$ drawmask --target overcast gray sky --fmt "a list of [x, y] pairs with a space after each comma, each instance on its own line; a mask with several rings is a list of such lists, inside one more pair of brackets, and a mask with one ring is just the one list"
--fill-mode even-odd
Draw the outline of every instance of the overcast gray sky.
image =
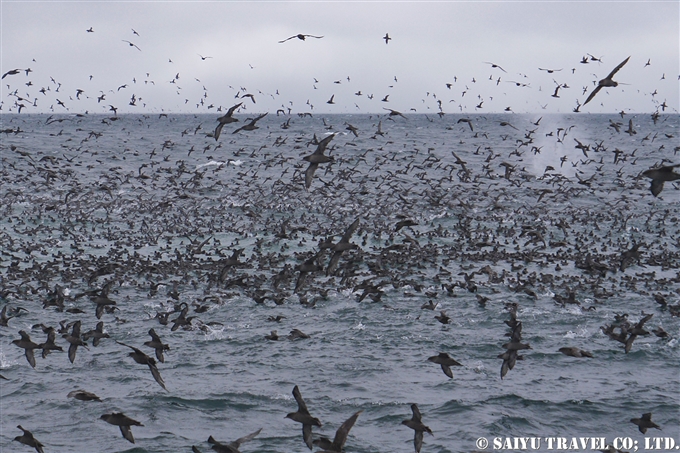
[[[635, 2], [513, 2], [509, 1], [427, 2], [214, 2], [1, 1], [1, 72], [30, 68], [33, 72], [8, 75], [2, 80], [2, 112], [16, 112], [18, 103], [25, 106], [24, 112], [107, 112], [111, 104], [121, 112], [180, 112], [213, 113], [239, 102], [234, 96], [253, 94], [256, 102], [242, 98], [248, 112], [274, 112], [280, 108], [296, 113], [368, 113], [390, 108], [404, 112], [436, 113], [440, 108], [445, 112], [501, 112], [508, 108], [515, 112], [571, 112], [613, 68], [630, 55], [630, 60], [613, 78], [622, 85], [601, 90], [581, 112], [655, 112], [665, 100], [666, 112], [678, 112], [680, 61], [680, 1]], [[318, 39], [279, 41], [299, 33], [324, 36]], [[383, 38], [387, 32], [392, 39], [386, 44]], [[550, 73], [539, 69], [562, 70]]]

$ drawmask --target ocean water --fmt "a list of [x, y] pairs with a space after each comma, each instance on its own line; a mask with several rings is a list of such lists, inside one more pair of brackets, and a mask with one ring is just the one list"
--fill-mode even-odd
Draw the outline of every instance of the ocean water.
[[[215, 115], [1, 115], [0, 280], [2, 306], [25, 308], [0, 333], [0, 435], [0, 451], [32, 451], [12, 439], [28, 428], [49, 452], [154, 452], [209, 451], [208, 436], [226, 443], [262, 428], [260, 435], [239, 447], [242, 452], [305, 452], [300, 424], [283, 417], [298, 408], [290, 392], [297, 384], [311, 413], [324, 424], [313, 433], [333, 438], [336, 429], [355, 412], [362, 410], [344, 445], [347, 452], [414, 451], [412, 430], [403, 425], [415, 402], [434, 435], [425, 435], [422, 452], [463, 452], [480, 450], [477, 438], [540, 437], [540, 451], [548, 451], [547, 437], [604, 437], [609, 444], [619, 437], [645, 451], [644, 437], [671, 437], [680, 445], [680, 319], [654, 299], [662, 295], [670, 306], [680, 304], [680, 185], [669, 181], [655, 198], [642, 171], [661, 164], [679, 163], [679, 115], [624, 115], [408, 115], [404, 118], [381, 115], [320, 115], [309, 118], [267, 115], [256, 130], [231, 133], [247, 119], [224, 127], [218, 142], [212, 137]], [[96, 326], [95, 305], [84, 293], [106, 287], [118, 310], [100, 317], [110, 338], [78, 350], [72, 365], [65, 352], [53, 352], [33, 369], [13, 341], [25, 330], [37, 344], [46, 340], [37, 323], [56, 327], [80, 319], [83, 333]], [[662, 327], [671, 338], [640, 334], [629, 353], [600, 329], [625, 313], [633, 325], [649, 313], [646, 331]], [[147, 366], [135, 363], [122, 342], [154, 355], [144, 344], [152, 327], [170, 347], [158, 366], [168, 391], [156, 384]], [[524, 343], [532, 345], [501, 380], [502, 345], [508, 341], [508, 303], [516, 303]], [[308, 191], [303, 183], [307, 157], [328, 133], [337, 133], [325, 151], [335, 161], [319, 165]], [[333, 251], [319, 249], [320, 240], [337, 241], [357, 217], [360, 221], [334, 273], [325, 275]], [[173, 331], [154, 317], [187, 302], [192, 326]], [[100, 415], [120, 411], [145, 425], [133, 427], [134, 446]], [[451, 380], [427, 358], [444, 351], [461, 363]], [[310, 273], [296, 292], [297, 266], [317, 254], [321, 271]], [[641, 434], [629, 420], [649, 411], [662, 429]], [[63, 289], [65, 309], [81, 309], [83, 314], [42, 307], [58, 287]], [[103, 402], [85, 402], [66, 397], [75, 388], [96, 393]], [[592, 352], [593, 358], [567, 357], [558, 348], [574, 346]], [[367, 283], [380, 288], [381, 298], [359, 300]], [[622, 254], [640, 243], [639, 260], [622, 261]], [[260, 295], [281, 297], [282, 304], [254, 301]], [[311, 338], [288, 340], [290, 330], [299, 329]], [[451, 319], [445, 326], [433, 318], [443, 309]], [[235, 249], [243, 249], [236, 264], [226, 265]], [[417, 224], [397, 230], [396, 223], [406, 218]], [[420, 308], [430, 300], [438, 304], [436, 312]], [[279, 342], [263, 338], [277, 329]], [[557, 303], [572, 292], [575, 303]], [[195, 313], [196, 304], [207, 305], [207, 312]], [[57, 343], [66, 350], [68, 343], [57, 334]]]

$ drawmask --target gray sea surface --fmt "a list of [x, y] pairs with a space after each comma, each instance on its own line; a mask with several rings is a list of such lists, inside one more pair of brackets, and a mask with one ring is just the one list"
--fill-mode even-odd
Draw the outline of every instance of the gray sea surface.
[[[627, 439], [644, 452], [644, 437], [671, 437], [680, 445], [680, 182], [668, 182], [656, 198], [643, 171], [659, 165], [680, 164], [680, 115], [425, 115], [403, 112], [405, 116], [371, 115], [265, 116], [256, 130], [231, 133], [247, 119], [225, 126], [218, 141], [212, 137], [217, 115], [0, 115], [0, 303], [12, 316], [0, 334], [0, 412], [0, 451], [32, 451], [14, 440], [23, 425], [51, 452], [169, 452], [210, 451], [209, 435], [225, 444], [262, 428], [261, 434], [239, 447], [242, 452], [306, 452], [300, 424], [283, 417], [298, 408], [291, 391], [298, 385], [311, 414], [324, 424], [312, 432], [332, 439], [337, 428], [354, 413], [362, 410], [346, 441], [345, 452], [412, 452], [414, 431], [403, 425], [415, 402], [434, 435], [425, 434], [422, 453], [480, 451], [477, 438], [541, 437], [540, 451], [548, 451], [547, 437]], [[97, 346], [79, 347], [73, 365], [63, 351], [43, 357], [37, 348], [35, 369], [13, 343], [23, 329], [38, 344], [46, 340], [38, 324], [56, 327], [80, 320], [84, 334], [102, 320], [108, 336]], [[122, 341], [154, 357], [154, 350], [144, 345], [152, 327], [170, 348], [157, 365], [168, 391], [155, 382], [148, 367], [134, 362]], [[503, 344], [509, 341], [510, 304], [516, 304], [516, 319], [522, 323], [523, 358], [501, 379]], [[606, 336], [601, 327], [635, 323], [652, 314], [627, 354], [623, 344]], [[328, 133], [337, 133], [324, 152], [334, 160], [318, 166], [308, 190], [305, 186], [306, 157]], [[357, 217], [360, 221], [334, 271], [326, 274], [333, 250], [319, 248], [322, 240], [337, 242]], [[132, 427], [134, 446], [100, 415], [119, 411], [145, 425]], [[158, 322], [157, 312], [178, 318], [181, 303], [187, 303], [189, 325], [174, 330]], [[451, 380], [428, 358], [442, 352], [458, 360]], [[642, 434], [630, 420], [649, 412], [661, 429]], [[96, 318], [94, 299], [104, 291], [117, 308]], [[102, 401], [78, 401], [66, 395], [77, 388], [96, 393]], [[574, 358], [558, 352], [561, 347], [576, 347], [592, 352], [592, 358]], [[317, 256], [318, 269], [300, 280], [299, 266]], [[308, 334], [308, 339], [287, 339], [293, 328]], [[434, 319], [443, 309], [451, 319], [447, 325]], [[439, 305], [434, 312], [420, 307], [430, 300]], [[56, 341], [66, 352], [68, 344], [59, 332]], [[651, 333], [662, 326], [669, 338]], [[274, 329], [279, 341], [264, 339]], [[415, 225], [396, 228], [406, 218]]]

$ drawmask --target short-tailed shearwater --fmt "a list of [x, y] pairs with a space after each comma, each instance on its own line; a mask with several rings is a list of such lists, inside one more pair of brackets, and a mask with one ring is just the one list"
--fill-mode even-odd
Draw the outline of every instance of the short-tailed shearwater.
[[303, 440], [310, 450], [312, 449], [312, 427], [315, 426], [322, 427], [321, 423], [318, 418], [315, 418], [311, 416], [303, 399], [297, 385], [293, 389], [293, 395], [298, 405], [298, 410], [299, 411], [287, 414], [285, 418], [289, 418], [302, 424]]

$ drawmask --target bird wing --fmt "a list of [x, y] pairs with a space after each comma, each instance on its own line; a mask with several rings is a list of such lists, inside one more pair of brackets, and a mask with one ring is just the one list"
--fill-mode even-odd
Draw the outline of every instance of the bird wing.
[[71, 363], [74, 363], [76, 355], [78, 345], [74, 343], [73, 343], [69, 346], [68, 355], [69, 359]]
[[36, 367], [36, 363], [34, 354], [33, 349], [27, 349], [29, 348], [25, 349], [25, 355], [27, 359], [29, 364], [34, 368]]
[[509, 369], [509, 364], [508, 360], [504, 360], [502, 364], [501, 371], [501, 379], [503, 379], [505, 375], [506, 375], [510, 368]]
[[344, 242], [347, 243], [358, 226], [360, 221], [360, 217], [357, 217], [353, 223], [349, 226], [343, 235], [340, 241], [340, 242]]
[[73, 325], [72, 336], [77, 338], [80, 339], [81, 331], [81, 321], [76, 321]]
[[443, 371], [449, 378], [453, 378], [453, 374], [452, 371], [448, 365], [442, 364], [441, 363], [441, 367]]
[[312, 434], [312, 425], [308, 425], [304, 424], [303, 425], [302, 429], [303, 439], [305, 443], [309, 448], [311, 450], [313, 445]]
[[423, 431], [420, 431], [416, 430], [414, 436], [414, 445], [416, 453], [420, 453], [421, 447], [422, 449], [423, 437]]
[[625, 343], [625, 349], [624, 347], [625, 353], [629, 353], [632, 347], [632, 345], [634, 341], [637, 337], [637, 335], [633, 334], [631, 334], [628, 339]]
[[165, 390], [167, 391], [167, 389], [158, 369], [154, 364], [150, 363], [148, 365], [154, 378], [159, 385]]
[[293, 390], [293, 395], [298, 405], [298, 412], [308, 415], [309, 415], [309, 412], [304, 400], [303, 399], [299, 390], [298, 386], [296, 385]]
[[340, 452], [346, 441], [349, 432], [353, 426], [362, 410], [360, 410], [354, 414], [343, 423], [338, 429], [335, 436], [330, 450]]
[[148, 333], [151, 337], [154, 342], [162, 343], [161, 342], [160, 338], [158, 335], [153, 328], [149, 330]]
[[236, 440], [230, 444], [229, 445], [233, 446], [238, 449], [239, 446], [243, 443], [251, 440], [254, 438], [261, 432], [262, 428], [261, 428], [256, 431], [252, 433], [240, 438]]
[[295, 36], [292, 36], [288, 38], [281, 41], [279, 41], [279, 43], [283, 43], [291, 39], [296, 38], [297, 38], [297, 35], [293, 35]]
[[302, 286], [304, 285], [306, 278], [307, 273], [301, 271], [296, 282], [295, 288], [294, 292], [297, 293]]
[[124, 425], [120, 425], [119, 427], [122, 434], [125, 439], [134, 444], [136, 442], [135, 441], [129, 426]]
[[157, 359], [162, 363], [164, 363], [163, 347], [162, 346], [159, 348], [155, 348], [155, 351]]
[[342, 254], [342, 251], [336, 251], [332, 256], [327, 268], [326, 273], [326, 275], [330, 275], [334, 273], [334, 272], [337, 267], [337, 265]]
[[652, 179], [650, 187], [651, 192], [655, 197], [659, 195], [662, 191], [664, 186], [664, 181], [656, 179]]
[[335, 136], [335, 134], [330, 134], [319, 142], [318, 143], [317, 148], [314, 153], [315, 154], [323, 154], [323, 153], [330, 142]]
[[411, 405], [412, 413], [413, 413], [412, 420], [413, 421], [418, 422], [420, 423], [422, 419], [422, 416], [417, 405], [415, 403]]
[[629, 55], [629, 57], [625, 59], [625, 60], [612, 70], [610, 74], [607, 77], [607, 79], [611, 79], [628, 61], [630, 57]]
[[130, 348], [133, 349], [134, 352], [138, 354], [145, 355], [142, 351], [137, 348], [126, 344], [118, 341], [116, 339], [116, 343]]
[[213, 134], [216, 141], [217, 141], [220, 135], [222, 129], [225, 123], [219, 123], [216, 128], [214, 134]]
[[597, 93], [601, 90], [602, 86], [598, 85], [590, 94], [586, 100], [583, 105], [585, 105], [593, 99]]
[[645, 316], [637, 323], [635, 327], [639, 329], [642, 329], [645, 323], [650, 320], [653, 316], [653, 314], [649, 314]]
[[229, 116], [233, 115], [234, 111], [243, 104], [242, 103], [242, 102], [239, 103], [231, 107], [227, 112], [227, 116]]
[[315, 172], [318, 167], [318, 163], [310, 163], [310, 164], [305, 172], [305, 186], [308, 190], [311, 185], [313, 177]]

